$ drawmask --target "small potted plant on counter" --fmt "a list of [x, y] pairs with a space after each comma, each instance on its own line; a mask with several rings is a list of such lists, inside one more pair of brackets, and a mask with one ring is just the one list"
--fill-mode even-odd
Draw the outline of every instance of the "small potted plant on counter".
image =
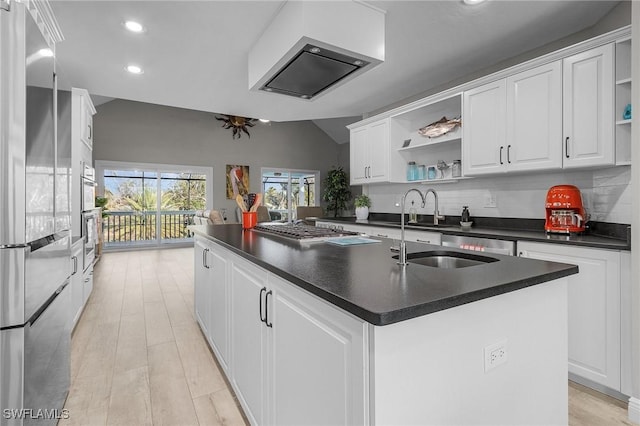
[[357, 220], [364, 220], [368, 219], [369, 209], [371, 206], [371, 201], [369, 197], [364, 194], [359, 195], [354, 199], [355, 211]]

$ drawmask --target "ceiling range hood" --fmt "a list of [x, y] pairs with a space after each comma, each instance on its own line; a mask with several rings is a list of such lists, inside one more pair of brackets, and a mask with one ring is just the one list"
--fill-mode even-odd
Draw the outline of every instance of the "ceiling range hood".
[[360, 1], [289, 1], [284, 4], [249, 53], [249, 88], [253, 91], [262, 91], [286, 95], [308, 100], [312, 100], [376, 66], [384, 61], [385, 13], [380, 10]]

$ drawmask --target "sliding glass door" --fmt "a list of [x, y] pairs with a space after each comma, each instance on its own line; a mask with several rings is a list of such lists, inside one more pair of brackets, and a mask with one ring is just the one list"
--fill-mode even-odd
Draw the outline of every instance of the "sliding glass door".
[[320, 180], [319, 171], [283, 169], [262, 169], [262, 181], [263, 203], [269, 210], [272, 220], [293, 221], [297, 219], [296, 214], [296, 210], [298, 206], [319, 206], [319, 202], [318, 185]]
[[196, 210], [203, 210], [207, 208], [207, 200], [211, 198], [210, 192], [212, 169], [195, 167], [107, 162], [96, 162], [99, 190], [107, 200], [103, 221], [103, 235], [106, 248], [119, 248], [149, 246], [157, 246], [164, 244], [188, 243], [192, 240], [187, 226], [191, 224]]

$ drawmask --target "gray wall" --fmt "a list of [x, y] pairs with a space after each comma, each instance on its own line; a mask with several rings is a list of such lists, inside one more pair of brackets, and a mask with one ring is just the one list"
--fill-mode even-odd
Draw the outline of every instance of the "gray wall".
[[584, 30], [538, 48], [521, 54], [493, 65], [493, 66], [470, 73], [463, 77], [433, 88], [429, 88], [422, 92], [402, 100], [365, 114], [364, 117], [370, 117], [392, 109], [426, 97], [481, 77], [507, 68], [554, 51], [567, 47], [631, 24], [631, 1], [622, 1], [597, 23], [591, 27]]
[[251, 139], [244, 133], [241, 139], [232, 140], [231, 130], [222, 129], [222, 122], [214, 119], [214, 114], [210, 113], [123, 100], [114, 100], [97, 107], [97, 113], [94, 117], [95, 138], [93, 156], [94, 160], [103, 160], [201, 166], [214, 167], [213, 206], [219, 208], [235, 209], [235, 201], [225, 199], [225, 172], [227, 164], [249, 165], [250, 169], [250, 191], [261, 192], [260, 168], [265, 167], [290, 168], [320, 170], [322, 180], [328, 169], [344, 161], [344, 154], [340, 155], [338, 145], [310, 121], [263, 124], [258, 123], [250, 129]]

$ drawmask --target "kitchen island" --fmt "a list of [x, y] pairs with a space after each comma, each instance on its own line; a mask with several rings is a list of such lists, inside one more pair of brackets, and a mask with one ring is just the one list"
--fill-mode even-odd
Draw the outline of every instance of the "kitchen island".
[[[260, 424], [567, 424], [567, 328], [566, 277], [577, 272], [576, 266], [491, 254], [491, 261], [461, 268], [440, 268], [413, 263], [400, 268], [389, 249], [392, 240], [345, 247], [323, 242], [304, 244], [250, 230], [244, 232], [239, 225], [192, 226], [195, 235], [196, 314], [203, 331], [237, 395], [250, 422]], [[409, 253], [441, 251], [439, 246], [409, 245]], [[465, 257], [466, 251], [446, 249]]]

